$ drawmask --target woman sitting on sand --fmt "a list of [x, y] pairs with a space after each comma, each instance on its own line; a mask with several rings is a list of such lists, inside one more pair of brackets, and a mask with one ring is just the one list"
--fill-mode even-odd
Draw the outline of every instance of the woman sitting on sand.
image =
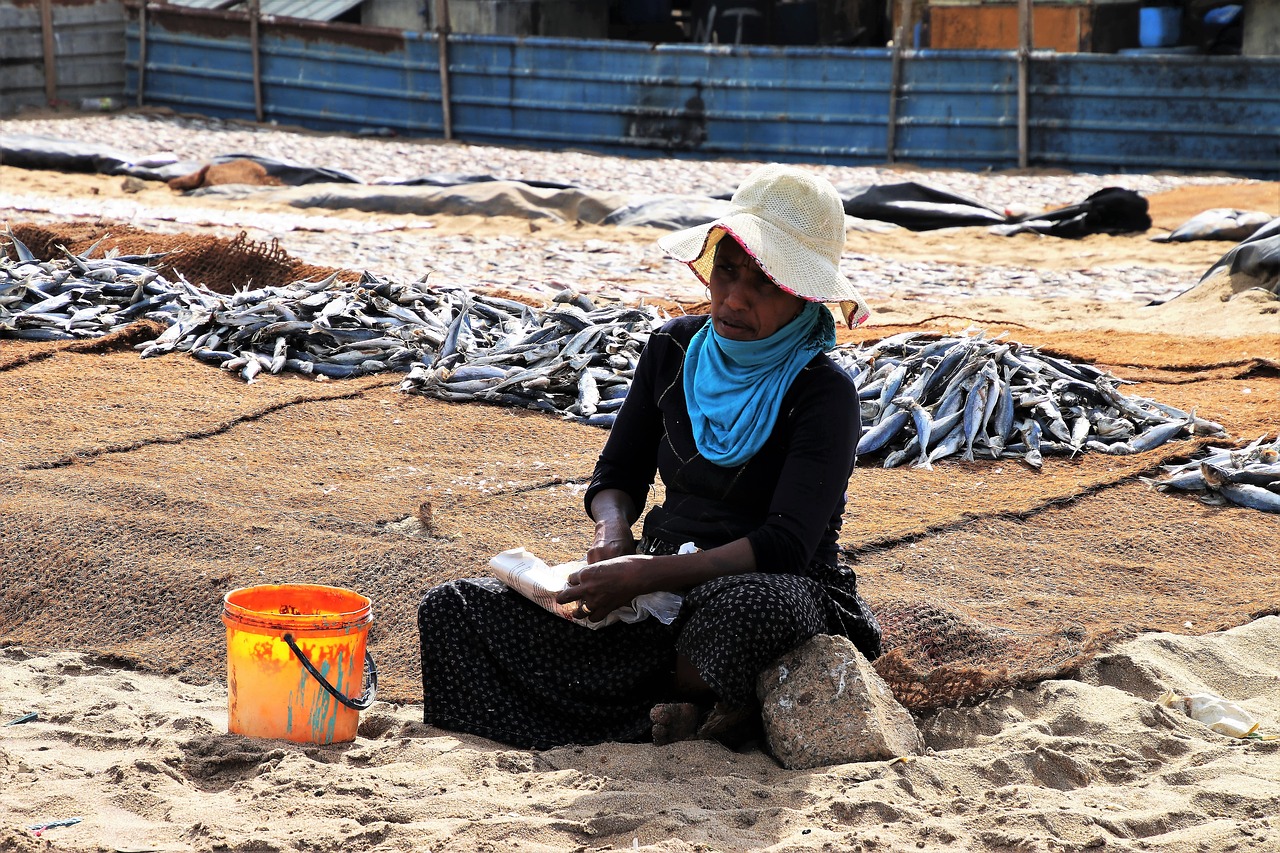
[[[596, 529], [586, 567], [572, 575], [559, 603], [576, 603], [578, 616], [597, 621], [646, 592], [669, 591], [685, 595], [671, 626], [652, 618], [592, 630], [553, 615], [491, 578], [453, 581], [430, 590], [419, 607], [425, 722], [523, 747], [722, 736], [759, 724], [754, 688], [758, 674], [774, 660], [818, 633], [847, 635], [869, 659], [880, 654], [880, 630], [857, 593], [855, 574], [837, 563], [837, 541], [860, 428], [858, 397], [852, 383], [824, 353], [836, 345], [833, 315], [821, 302], [840, 302], [850, 326], [865, 319], [866, 309], [838, 266], [845, 239], [843, 203], [829, 182], [790, 166], [762, 166], [734, 194], [730, 213], [713, 222], [675, 233], [658, 242], [670, 255], [686, 263], [710, 289], [711, 315], [677, 317], [652, 334], [594, 472], [584, 503]], [[661, 474], [667, 497], [646, 515], [638, 544], [632, 532], [656, 473]], [[677, 554], [688, 541], [701, 550]]]

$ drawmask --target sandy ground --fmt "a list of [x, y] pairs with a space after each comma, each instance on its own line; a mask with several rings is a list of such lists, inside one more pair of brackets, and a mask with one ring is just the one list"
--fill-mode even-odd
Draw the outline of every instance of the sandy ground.
[[[378, 704], [365, 713], [355, 742], [319, 747], [227, 734], [226, 689], [149, 675], [73, 653], [0, 649], [0, 703], [5, 719], [36, 712], [40, 719], [5, 729], [0, 741], [1, 851], [363, 850], [748, 850], [1267, 851], [1280, 847], [1280, 742], [1229, 738], [1156, 701], [1164, 689], [1232, 695], [1264, 722], [1265, 732], [1280, 732], [1280, 617], [1268, 617], [1230, 631], [1198, 638], [1151, 633], [1116, 649], [1079, 680], [1051, 681], [990, 699], [974, 707], [942, 712], [922, 723], [929, 754], [905, 762], [842, 764], [801, 772], [784, 771], [759, 751], [735, 753], [711, 741], [666, 746], [607, 744], [529, 752], [425, 727], [418, 706]], [[28, 827], [74, 817], [83, 821], [34, 836]]]
[[[930, 753], [906, 762], [837, 765], [803, 772], [786, 771], [757, 749], [739, 753], [706, 741], [663, 747], [610, 744], [529, 752], [421, 725], [421, 705], [380, 703], [365, 713], [355, 742], [318, 747], [227, 734], [227, 685], [152, 673], [128, 660], [8, 640], [0, 614], [0, 724], [36, 717], [0, 730], [0, 851], [190, 851], [509, 850], [717, 850], [1265, 851], [1280, 847], [1280, 742], [1229, 738], [1157, 702], [1162, 692], [1211, 693], [1238, 701], [1258, 718], [1264, 735], [1280, 732], [1280, 616], [1201, 636], [1152, 631], [1109, 651], [1075, 679], [1049, 681], [918, 718]], [[1028, 236], [1001, 239], [974, 228], [941, 232], [851, 233], [847, 253], [863, 268], [874, 328], [938, 318], [959, 328], [986, 323], [1058, 332], [1142, 333], [1171, 346], [1185, 335], [1251, 341], [1250, 359], [1280, 357], [1280, 317], [1274, 297], [1233, 296], [1226, 282], [1158, 306], [1090, 291], [1048, 298], [1015, 281], [977, 298], [961, 282], [979, 280], [985, 269], [1077, 270], [1109, 281], [1113, 290], [1150, 269], [1192, 285], [1230, 243], [1160, 244], [1143, 235], [1066, 241]], [[666, 272], [651, 244], [658, 232], [467, 218], [418, 218], [278, 209], [251, 200], [222, 204], [178, 196], [161, 185], [125, 194], [120, 178], [28, 172], [0, 166], [0, 190], [25, 200], [0, 214], [11, 221], [118, 221], [161, 230], [279, 238], [285, 250], [314, 263], [370, 268], [431, 263], [478, 283], [505, 286], [476, 250], [491, 245], [530, 266], [525, 277], [534, 293], [541, 277], [578, 275], [601, 255], [628, 272], [607, 281], [608, 288], [696, 302], [701, 290]], [[1178, 189], [1151, 200], [1156, 229], [1172, 229], [1199, 211], [1219, 206], [1280, 212], [1275, 183]], [[885, 260], [936, 264], [939, 285], [884, 274]], [[37, 832], [30, 827], [75, 817], [81, 822]]]

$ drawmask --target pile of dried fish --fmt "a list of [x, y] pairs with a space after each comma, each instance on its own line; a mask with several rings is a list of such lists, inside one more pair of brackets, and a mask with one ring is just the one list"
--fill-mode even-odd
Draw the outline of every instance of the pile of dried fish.
[[100, 337], [146, 316], [169, 324], [183, 307], [183, 294], [194, 294], [196, 289], [185, 282], [173, 285], [146, 264], [155, 257], [118, 257], [90, 260], [92, 248], [78, 256], [67, 252], [65, 259], [39, 261], [13, 234], [8, 235], [18, 257], [16, 262], [0, 251], [0, 336], [37, 341], [58, 341]]
[[[447, 357], [413, 366], [400, 389], [455, 401], [477, 401], [556, 412], [591, 425], [610, 427], [630, 387], [637, 361], [650, 333], [667, 320], [666, 314], [652, 307], [619, 307], [595, 308], [584, 298], [567, 290], [557, 297], [558, 303], [545, 310], [525, 309], [520, 316], [480, 330], [470, 322], [470, 341], [454, 348]], [[473, 296], [471, 306], [458, 314], [464, 320], [485, 297]]]
[[[327, 279], [220, 295], [181, 280], [169, 283], [137, 258], [88, 259], [93, 251], [41, 263], [10, 233], [19, 261], [0, 260], [0, 334], [42, 341], [101, 336], [144, 316], [169, 326], [156, 340], [138, 345], [143, 357], [183, 351], [253, 382], [259, 374], [289, 371], [325, 378], [344, 378], [388, 371], [408, 372], [400, 389], [458, 402], [473, 401], [537, 409], [594, 425], [610, 426], [629, 388], [638, 358], [650, 334], [668, 318], [654, 307], [596, 307], [586, 298], [566, 289], [545, 309], [457, 288], [434, 288], [422, 280], [405, 284], [368, 273], [354, 286]], [[838, 347], [831, 355], [858, 387], [864, 427], [857, 446], [860, 457], [882, 457], [886, 468], [908, 463], [927, 468], [939, 459], [959, 453], [962, 458], [1018, 458], [1039, 469], [1044, 453], [1073, 454], [1088, 450], [1112, 454], [1141, 453], [1183, 435], [1225, 435], [1222, 426], [1150, 399], [1119, 394], [1119, 379], [1090, 365], [1075, 364], [1022, 345], [971, 335], [941, 338], [908, 332], [864, 347]]]
[[1214, 505], [1233, 504], [1262, 511], [1280, 513], [1280, 434], [1268, 445], [1265, 434], [1242, 449], [1210, 447], [1187, 463], [1163, 466], [1167, 474], [1162, 478], [1142, 478], [1143, 482], [1162, 491], [1173, 490], [1196, 493], [1203, 502]]
[[630, 385], [637, 359], [650, 333], [668, 318], [653, 307], [597, 307], [586, 297], [566, 289], [545, 309], [461, 289], [429, 287], [424, 280], [405, 284], [367, 273], [356, 286], [340, 283], [334, 278], [218, 294], [182, 281], [168, 282], [139, 258], [88, 259], [94, 250], [52, 261], [39, 261], [12, 233], [8, 235], [20, 260], [0, 259], [0, 335], [47, 341], [98, 337], [144, 317], [169, 325], [157, 339], [137, 345], [143, 358], [183, 351], [254, 382], [259, 375], [286, 371], [333, 379], [390, 371], [409, 372], [400, 388], [453, 401], [477, 401], [549, 411], [593, 425], [610, 426]]
[[838, 347], [831, 355], [858, 386], [864, 428], [858, 444], [858, 456], [882, 456], [885, 468], [912, 462], [915, 467], [930, 468], [936, 460], [959, 453], [966, 462], [978, 457], [1019, 459], [1038, 469], [1045, 453], [1074, 454], [1087, 450], [1111, 454], [1131, 454], [1153, 449], [1181, 435], [1226, 435], [1222, 426], [1150, 399], [1121, 395], [1116, 386], [1124, 381], [1093, 366], [1074, 363], [1014, 342], [1003, 342], [978, 335], [934, 338], [918, 333], [904, 333], [865, 347]]
[[328, 378], [344, 378], [388, 371], [408, 371], [400, 389], [455, 401], [478, 401], [554, 412], [597, 425], [610, 426], [648, 335], [667, 318], [654, 308], [595, 307], [584, 297], [565, 291], [550, 308], [537, 309], [519, 302], [458, 289], [429, 287], [424, 280], [410, 283], [394, 282], [366, 272], [356, 286], [335, 283], [335, 279], [242, 291], [228, 297], [203, 292], [161, 337], [141, 347], [143, 358], [177, 350], [236, 372], [250, 383], [261, 373], [288, 371]]

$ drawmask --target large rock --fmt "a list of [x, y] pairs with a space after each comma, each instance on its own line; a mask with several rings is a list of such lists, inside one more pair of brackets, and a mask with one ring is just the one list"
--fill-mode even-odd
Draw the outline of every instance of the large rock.
[[774, 756], [788, 769], [803, 769], [841, 763], [880, 760], [923, 753], [924, 742], [909, 712], [895, 700], [886, 684], [848, 638], [820, 634], [776, 661], [760, 675], [757, 686], [767, 737]]

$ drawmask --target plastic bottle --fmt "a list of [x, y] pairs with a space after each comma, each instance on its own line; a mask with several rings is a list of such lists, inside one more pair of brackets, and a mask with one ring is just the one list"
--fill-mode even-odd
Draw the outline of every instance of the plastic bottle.
[[1180, 695], [1168, 690], [1158, 702], [1165, 707], [1180, 709], [1189, 717], [1203, 723], [1216, 732], [1233, 737], [1244, 738], [1254, 733], [1259, 728], [1259, 723], [1251, 714], [1236, 703], [1211, 694], [1198, 694]]
[[82, 112], [109, 112], [120, 108], [122, 105], [119, 99], [112, 97], [95, 97], [81, 99], [80, 108]]

